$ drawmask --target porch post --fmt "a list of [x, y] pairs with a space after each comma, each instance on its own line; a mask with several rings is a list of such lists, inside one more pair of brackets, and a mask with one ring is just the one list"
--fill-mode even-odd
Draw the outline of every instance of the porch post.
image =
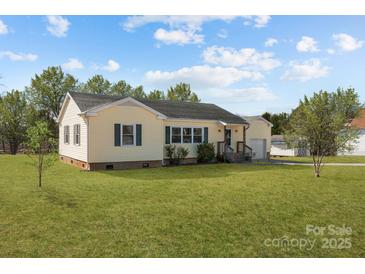
[[245, 156], [246, 142], [246, 125], [243, 125], [243, 153]]
[[223, 129], [224, 139], [224, 154], [226, 151], [226, 142], [227, 144], [226, 135], [226, 125], [224, 125], [224, 131]]

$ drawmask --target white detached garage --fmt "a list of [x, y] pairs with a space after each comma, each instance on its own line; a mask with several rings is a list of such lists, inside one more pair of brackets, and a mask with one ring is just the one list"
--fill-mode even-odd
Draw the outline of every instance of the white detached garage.
[[248, 146], [252, 148], [252, 160], [265, 160], [270, 158], [271, 142], [271, 132], [272, 124], [261, 116], [244, 116], [243, 118], [249, 122], [249, 127], [246, 131], [246, 141]]
[[354, 128], [358, 130], [358, 139], [356, 143], [352, 144], [354, 146], [354, 150], [350, 152], [346, 152], [345, 155], [365, 156], [365, 108], [362, 108], [358, 117], [352, 120], [351, 125]]

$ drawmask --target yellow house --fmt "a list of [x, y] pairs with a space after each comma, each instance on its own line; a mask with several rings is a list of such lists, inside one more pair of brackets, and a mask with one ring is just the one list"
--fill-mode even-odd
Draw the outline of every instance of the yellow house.
[[271, 130], [273, 125], [267, 120], [260, 116], [244, 116], [243, 118], [249, 123], [249, 127], [246, 130], [246, 142], [248, 146], [252, 149], [252, 160], [266, 160], [270, 159], [271, 143]]
[[167, 164], [164, 149], [166, 145], [171, 144], [188, 148], [189, 153], [184, 162], [192, 163], [196, 162], [197, 156], [196, 148], [199, 143], [213, 143], [217, 154], [222, 155], [226, 161], [237, 162], [251, 159], [251, 150], [246, 144], [246, 129], [250, 126], [246, 120], [223, 109], [213, 104], [170, 101], [166, 100], [154, 101], [129, 97], [90, 94], [73, 92], [67, 94], [63, 103], [59, 117], [59, 152], [61, 160], [86, 170], [103, 169], [117, 169], [147, 167], [157, 167]]

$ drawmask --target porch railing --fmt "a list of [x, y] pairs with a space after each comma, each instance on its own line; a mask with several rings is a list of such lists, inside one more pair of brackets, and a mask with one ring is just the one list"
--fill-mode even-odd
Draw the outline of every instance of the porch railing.
[[237, 144], [237, 153], [243, 153], [244, 159], [247, 161], [251, 161], [252, 159], [252, 148], [245, 144], [246, 143], [242, 141], [238, 141]]
[[221, 142], [217, 142], [217, 153], [218, 155], [223, 157], [222, 161], [228, 161], [230, 162], [238, 160], [238, 161], [241, 159], [245, 161], [251, 161], [252, 157], [252, 148], [246, 145], [244, 142], [240, 141], [237, 142], [237, 148], [236, 152], [227, 144], [223, 141], [219, 141]]

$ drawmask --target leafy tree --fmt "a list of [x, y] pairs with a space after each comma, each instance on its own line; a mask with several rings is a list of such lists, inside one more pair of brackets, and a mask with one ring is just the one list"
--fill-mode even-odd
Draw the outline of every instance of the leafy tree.
[[165, 100], [165, 97], [164, 92], [156, 89], [152, 91], [148, 94], [147, 98], [150, 100]]
[[11, 154], [16, 154], [19, 146], [24, 140], [26, 129], [27, 106], [24, 94], [17, 90], [13, 90], [6, 94], [0, 101], [0, 132], [3, 140], [7, 141], [10, 147]]
[[130, 95], [130, 96], [134, 97], [138, 99], [141, 99], [146, 98], [146, 95], [144, 91], [143, 86], [136, 86], [138, 87], [134, 88]]
[[289, 114], [284, 112], [276, 114], [272, 114], [268, 112], [266, 112], [261, 116], [265, 119], [273, 124], [272, 130], [272, 134], [275, 135], [279, 135], [284, 134], [285, 130], [288, 126], [289, 120]]
[[133, 89], [132, 86], [127, 83], [123, 80], [121, 80], [111, 86], [110, 93], [111, 95], [115, 95], [128, 96], [132, 93]]
[[353, 147], [352, 143], [356, 142], [358, 135], [356, 130], [352, 128], [350, 123], [358, 114], [361, 107], [358, 94], [351, 88], [344, 90], [339, 88], [336, 92], [330, 93], [326, 91], [322, 91], [315, 93], [309, 99], [306, 95], [300, 102], [298, 107], [294, 109], [290, 117], [289, 124], [289, 128], [286, 133], [286, 139], [290, 145], [295, 146], [299, 142], [310, 151], [312, 156], [315, 176], [319, 177], [324, 157], [334, 151], [338, 152], [351, 151]]
[[37, 170], [38, 176], [38, 186], [41, 187], [43, 174], [45, 170], [53, 165], [56, 159], [55, 155], [51, 153], [56, 143], [55, 139], [52, 138], [52, 133], [48, 128], [48, 124], [44, 121], [37, 121], [34, 126], [30, 127], [27, 131], [27, 140], [26, 144], [27, 150], [27, 154], [33, 162], [33, 163]]
[[170, 87], [167, 92], [167, 98], [168, 100], [186, 102], [200, 102], [200, 100], [197, 95], [193, 92], [192, 92], [189, 84], [183, 83], [179, 83], [174, 87]]
[[96, 75], [91, 78], [82, 86], [81, 91], [83, 92], [97, 94], [110, 94], [112, 84], [106, 79], [101, 75]]
[[[2, 131], [3, 131], [2, 124], [2, 116], [0, 113], [0, 141], [1, 139], [2, 149], [4, 153], [5, 151], [5, 138]], [[2, 103], [2, 98], [0, 94], [0, 107]], [[1, 75], [0, 78], [1, 80]]]
[[69, 74], [65, 74], [59, 66], [57, 67], [49, 67], [43, 71], [40, 75], [36, 75], [32, 78], [31, 82], [31, 86], [26, 88], [27, 96], [30, 102], [34, 106], [45, 115], [53, 118], [57, 118], [59, 114], [63, 100], [67, 92], [75, 91], [77, 83], [77, 80], [73, 76]]

